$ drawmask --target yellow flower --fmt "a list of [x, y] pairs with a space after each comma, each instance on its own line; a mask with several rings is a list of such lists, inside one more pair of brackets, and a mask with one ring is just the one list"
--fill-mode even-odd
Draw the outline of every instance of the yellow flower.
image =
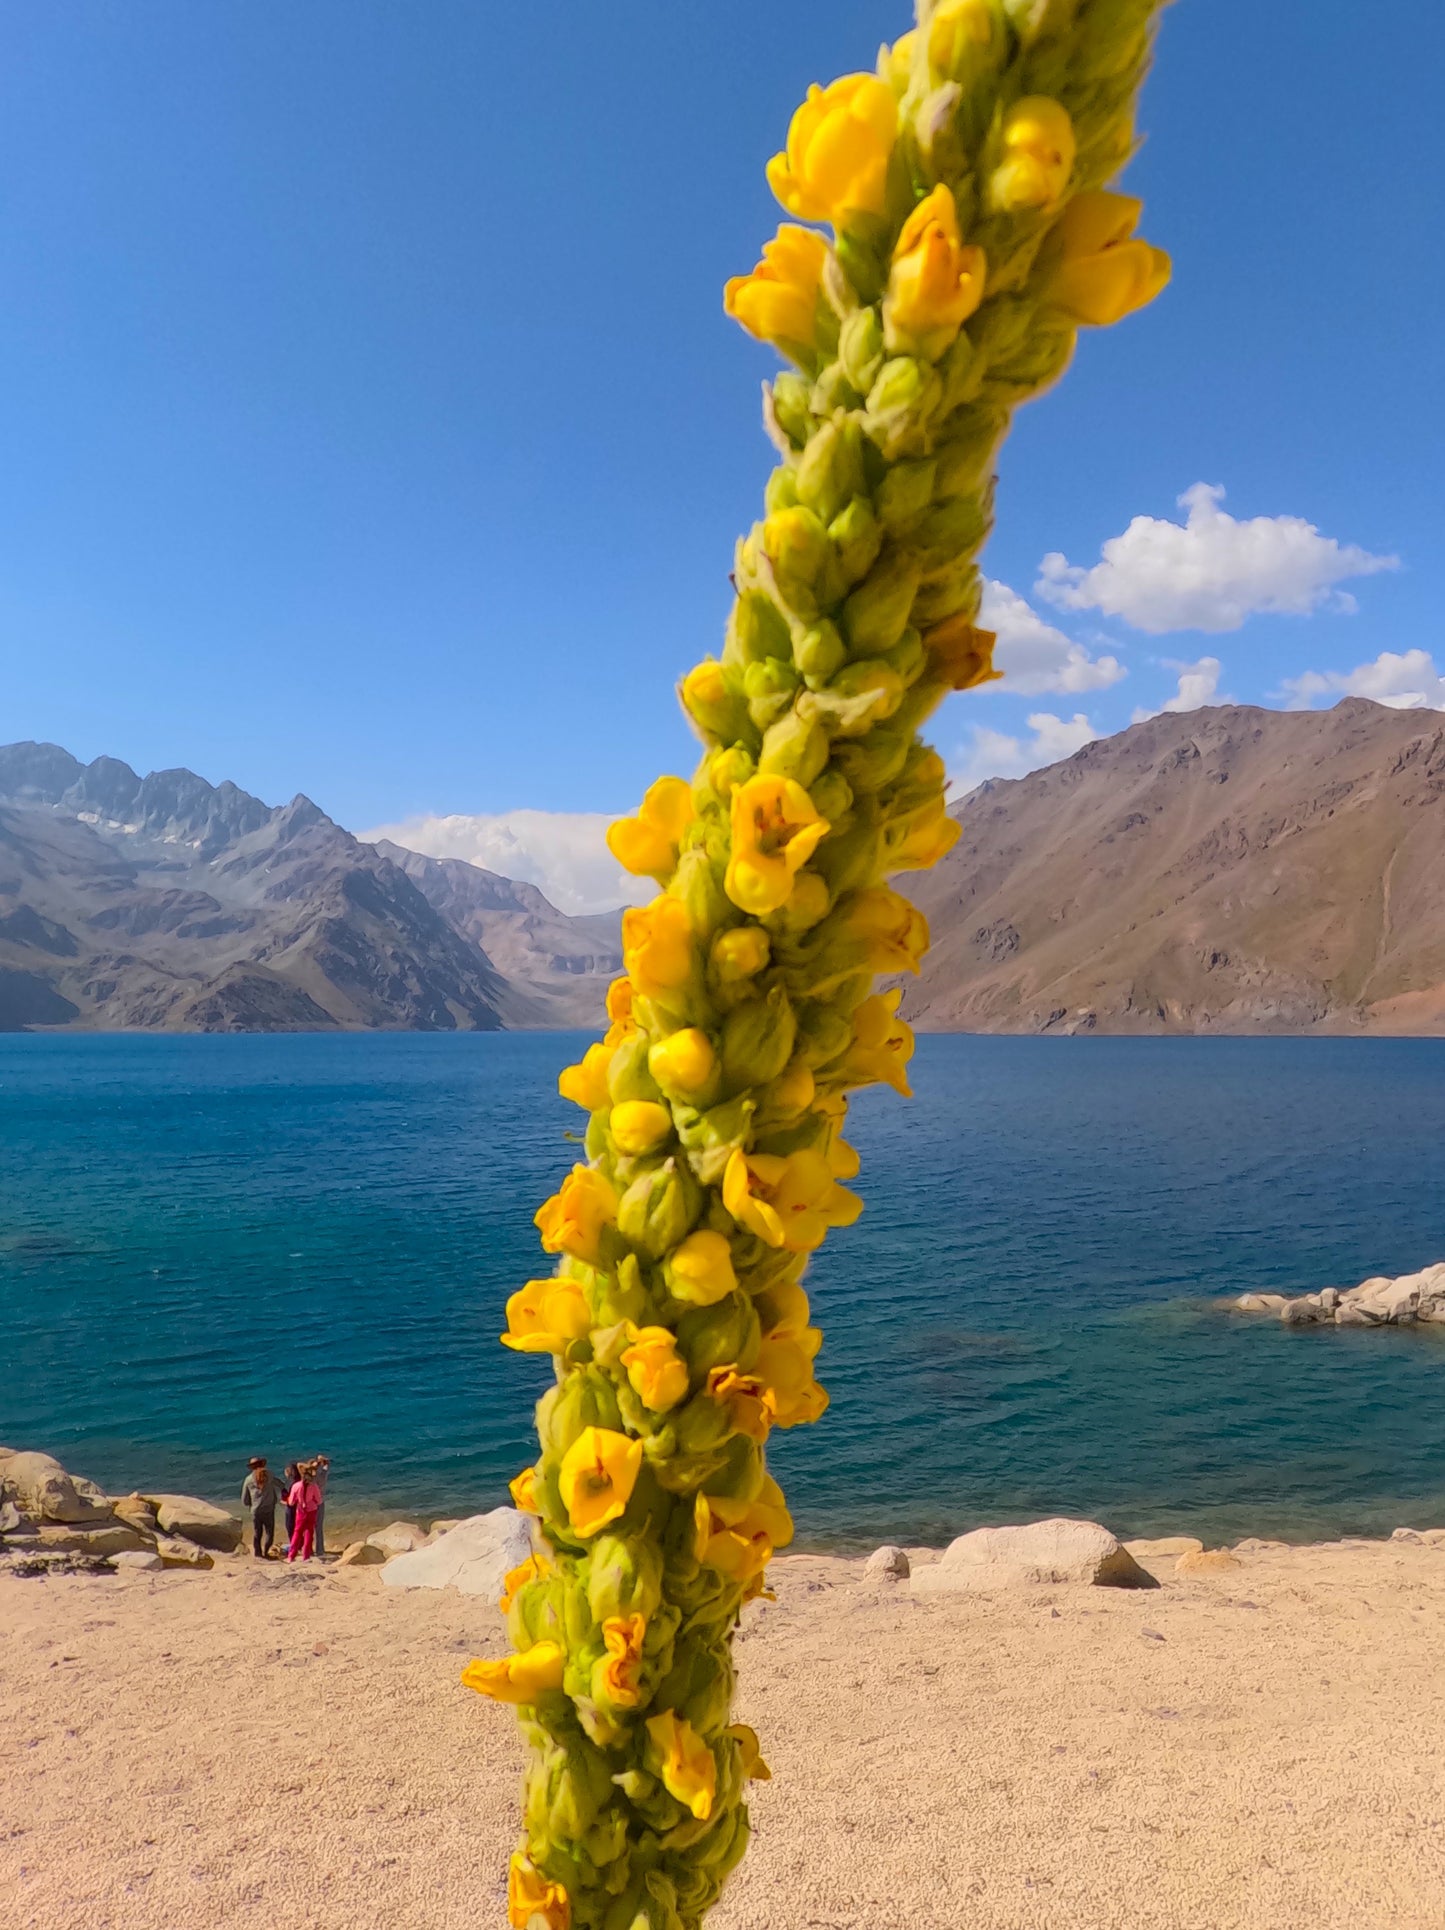
[[781, 1491], [773, 1477], [765, 1474], [760, 1495], [751, 1502], [699, 1494], [694, 1505], [695, 1551], [699, 1560], [727, 1575], [751, 1596], [760, 1584], [762, 1574], [775, 1549], [790, 1544], [795, 1530]]
[[777, 1427], [788, 1428], [819, 1419], [828, 1405], [829, 1396], [815, 1379], [813, 1361], [822, 1339], [820, 1330], [808, 1327], [801, 1335], [782, 1331], [764, 1338], [760, 1344], [755, 1372], [764, 1385], [763, 1400]]
[[550, 1565], [535, 1554], [531, 1554], [523, 1562], [509, 1571], [504, 1580], [503, 1591], [498, 1604], [499, 1609], [504, 1615], [508, 1613], [517, 1595], [523, 1587], [533, 1580], [541, 1578], [550, 1572]]
[[1002, 673], [993, 668], [992, 654], [997, 642], [996, 633], [978, 628], [965, 616], [956, 614], [924, 633], [923, 640], [932, 658], [935, 672], [946, 680], [950, 688], [961, 691], [1002, 678]]
[[739, 1148], [733, 1152], [723, 1175], [723, 1202], [734, 1218], [769, 1245], [807, 1253], [821, 1244], [829, 1227], [851, 1225], [862, 1210], [862, 1201], [835, 1182], [823, 1153], [806, 1148], [789, 1155], [746, 1154]]
[[561, 1096], [589, 1111], [595, 1111], [608, 1106], [610, 1102], [607, 1080], [608, 1071], [615, 1046], [604, 1042], [589, 1046], [578, 1064], [567, 1066], [559, 1076], [558, 1087]]
[[724, 287], [724, 311], [757, 338], [785, 349], [812, 349], [815, 337], [815, 315], [821, 280], [828, 253], [827, 244], [814, 231], [783, 223], [772, 241], [764, 244], [762, 262], [748, 275], [731, 278]]
[[614, 1048], [638, 1029], [632, 1014], [633, 988], [630, 979], [624, 976], [613, 981], [609, 987], [606, 999], [606, 1010], [610, 1023], [609, 1030], [602, 1042], [604, 1046]]
[[619, 1357], [633, 1389], [646, 1407], [656, 1412], [663, 1412], [677, 1405], [688, 1393], [689, 1377], [687, 1365], [677, 1353], [675, 1338], [669, 1329], [660, 1326], [636, 1327], [628, 1323], [628, 1336], [630, 1343]]
[[606, 835], [607, 847], [624, 869], [636, 875], [650, 875], [664, 880], [676, 866], [680, 841], [694, 817], [691, 788], [687, 781], [674, 775], [659, 778], [646, 792], [637, 817], [620, 819], [610, 826]]
[[916, 972], [929, 943], [928, 920], [909, 901], [887, 886], [876, 886], [857, 894], [846, 912], [847, 929], [865, 944], [865, 967], [874, 973]]
[[732, 851], [724, 881], [727, 896], [745, 912], [760, 916], [778, 909], [790, 898], [798, 871], [806, 864], [830, 828], [803, 787], [792, 779], [762, 774], [735, 788], [731, 803]]
[[706, 1379], [705, 1393], [725, 1411], [730, 1429], [761, 1444], [766, 1441], [771, 1425], [771, 1411], [764, 1401], [765, 1385], [756, 1375], [740, 1373], [735, 1364], [711, 1368]]
[[555, 1642], [543, 1641], [522, 1652], [497, 1660], [473, 1660], [464, 1668], [460, 1679], [464, 1685], [495, 1700], [517, 1704], [533, 1703], [543, 1693], [560, 1688], [563, 1679], [564, 1657], [562, 1648]]
[[508, 1331], [501, 1336], [502, 1343], [517, 1352], [561, 1354], [569, 1344], [589, 1332], [591, 1317], [587, 1302], [577, 1281], [563, 1277], [529, 1281], [507, 1300]]
[[585, 1538], [595, 1534], [625, 1511], [641, 1468], [642, 1443], [618, 1432], [595, 1427], [586, 1427], [564, 1456], [559, 1475], [559, 1490], [575, 1533]]
[[707, 1034], [697, 1028], [683, 1028], [652, 1045], [648, 1055], [648, 1068], [657, 1084], [670, 1095], [690, 1104], [707, 1093], [713, 1084], [717, 1070], [716, 1052]]
[[673, 1251], [663, 1265], [669, 1291], [675, 1299], [697, 1306], [711, 1306], [724, 1299], [736, 1289], [737, 1281], [728, 1240], [716, 1231], [701, 1229], [687, 1236]]
[[771, 1771], [762, 1757], [759, 1739], [755, 1730], [749, 1725], [742, 1723], [729, 1724], [726, 1733], [738, 1744], [740, 1772], [745, 1780], [771, 1780]]
[[517, 1851], [511, 1857], [508, 1885], [508, 1920], [511, 1930], [537, 1930], [538, 1918], [547, 1930], [570, 1930], [571, 1922], [570, 1900], [565, 1889], [542, 1875], [523, 1852]]
[[964, 70], [994, 46], [1001, 22], [993, 0], [941, 0], [930, 19], [928, 33], [928, 56], [930, 66], [938, 76], [960, 78]]
[[664, 996], [686, 984], [693, 967], [693, 937], [690, 918], [681, 900], [664, 895], [654, 899], [648, 906], [624, 910], [622, 921], [623, 958], [635, 991], [646, 997]]
[[716, 1763], [711, 1749], [686, 1720], [669, 1710], [648, 1719], [645, 1725], [651, 1741], [661, 1758], [660, 1774], [664, 1787], [699, 1820], [707, 1820], [711, 1815], [716, 1794]]
[[1143, 209], [1139, 199], [1102, 190], [1081, 192], [1072, 198], [1048, 240], [1046, 261], [1054, 263], [1043, 284], [1043, 298], [1082, 325], [1108, 326], [1150, 303], [1169, 282], [1173, 267], [1168, 254], [1134, 235]]
[[619, 1152], [629, 1156], [642, 1156], [662, 1145], [672, 1134], [672, 1117], [667, 1108], [656, 1101], [623, 1101], [612, 1109], [609, 1124], [613, 1141]]
[[614, 1190], [602, 1174], [594, 1168], [577, 1163], [556, 1195], [545, 1202], [534, 1217], [544, 1250], [555, 1253], [565, 1252], [592, 1265], [598, 1260], [602, 1230], [616, 1221], [618, 1202]]
[[850, 213], [879, 214], [884, 209], [888, 164], [896, 136], [897, 106], [891, 86], [874, 75], [854, 74], [836, 80], [825, 89], [813, 84], [790, 124], [786, 151], [768, 162], [768, 183], [785, 209], [804, 220], [843, 223]]
[[1058, 201], [1066, 189], [1075, 158], [1076, 142], [1070, 116], [1058, 101], [1046, 96], [1037, 95], [1021, 98], [1005, 115], [1002, 131], [1003, 159], [990, 178], [989, 193], [992, 206], [1004, 212], [1049, 208]]
[[541, 1513], [536, 1494], [537, 1470], [531, 1466], [521, 1470], [508, 1486], [515, 1506], [520, 1512], [536, 1515]]
[[845, 1084], [887, 1083], [905, 1098], [912, 1096], [905, 1069], [915, 1050], [914, 1032], [896, 1015], [902, 989], [895, 988], [885, 993], [871, 995], [853, 1013], [854, 1041], [843, 1061], [842, 1073]]
[[634, 1707], [640, 1699], [639, 1677], [642, 1659], [642, 1647], [646, 1629], [646, 1618], [640, 1614], [605, 1617], [601, 1626], [606, 1655], [594, 1668], [594, 1690], [617, 1707]]
[[985, 253], [980, 247], [963, 245], [952, 190], [940, 182], [907, 218], [895, 247], [883, 312], [890, 350], [911, 342], [918, 344], [933, 358], [942, 353], [983, 300], [987, 269]]
[[941, 793], [888, 825], [885, 830], [887, 864], [890, 871], [930, 868], [948, 854], [962, 833], [962, 825], [948, 813], [945, 797]]

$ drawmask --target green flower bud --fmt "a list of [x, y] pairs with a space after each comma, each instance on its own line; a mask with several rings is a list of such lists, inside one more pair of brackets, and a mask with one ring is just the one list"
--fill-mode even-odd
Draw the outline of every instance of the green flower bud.
[[830, 746], [827, 731], [814, 719], [805, 717], [797, 708], [789, 708], [766, 730], [758, 763], [759, 772], [794, 779], [806, 789], [828, 764]]
[[814, 511], [826, 527], [851, 499], [864, 490], [864, 481], [861, 432], [855, 422], [825, 422], [812, 436], [799, 462], [796, 474], [796, 500]]
[[642, 1257], [658, 1261], [691, 1230], [702, 1210], [702, 1194], [690, 1173], [674, 1155], [657, 1168], [633, 1181], [619, 1202], [618, 1231]]
[[825, 689], [805, 691], [796, 704], [799, 715], [822, 724], [833, 737], [862, 736], [874, 723], [890, 717], [897, 710], [903, 694], [903, 681], [889, 663], [875, 656], [848, 664]]
[[854, 309], [842, 326], [839, 344], [840, 358], [852, 386], [862, 394], [867, 394], [877, 376], [883, 360], [882, 326], [878, 312], [872, 305]]
[[956, 614], [976, 619], [981, 604], [981, 579], [977, 564], [967, 558], [954, 560], [941, 568], [930, 572], [921, 583], [912, 609], [912, 622], [924, 632]]
[[859, 407], [863, 398], [854, 388], [841, 361], [834, 361], [823, 370], [810, 395], [810, 406], [815, 420], [827, 419], [840, 411], [851, 412]]
[[935, 495], [942, 500], [980, 488], [993, 471], [999, 445], [1007, 426], [1007, 417], [1002, 412], [976, 407], [961, 412], [949, 421], [947, 440], [938, 451]]
[[721, 926], [735, 918], [736, 912], [723, 891], [721, 878], [707, 849], [694, 848], [682, 853], [669, 889], [670, 895], [677, 897], [686, 905], [694, 934], [705, 940]]
[[888, 459], [902, 453], [910, 439], [926, 431], [943, 398], [942, 382], [933, 368], [909, 357], [896, 357], [884, 364], [868, 395], [865, 427], [869, 436]]
[[900, 535], [916, 523], [932, 503], [938, 464], [933, 458], [894, 464], [886, 474], [877, 492], [878, 516], [885, 530], [891, 535]]
[[1002, 0], [1004, 10], [1023, 47], [1029, 47], [1045, 33], [1062, 34], [1072, 25], [1078, 0]]
[[678, 686], [679, 700], [698, 732], [706, 741], [729, 742], [753, 735], [737, 674], [714, 659], [706, 659], [691, 670]]
[[926, 560], [944, 562], [961, 555], [975, 552], [988, 534], [992, 520], [992, 495], [978, 492], [933, 505], [920, 520], [909, 539], [914, 550]]
[[537, 1406], [537, 1430], [545, 1452], [558, 1462], [587, 1427], [619, 1430], [621, 1419], [615, 1388], [606, 1373], [598, 1368], [573, 1369], [561, 1383], [544, 1394]]
[[765, 923], [770, 935], [784, 943], [794, 939], [817, 924], [831, 910], [831, 894], [828, 885], [816, 869], [799, 873], [792, 893], [784, 905], [766, 916]]
[[750, 1298], [739, 1290], [711, 1307], [689, 1309], [678, 1322], [677, 1347], [689, 1366], [694, 1383], [702, 1382], [713, 1367], [735, 1364], [745, 1373], [756, 1359], [760, 1335], [758, 1317]]
[[682, 1106], [674, 1110], [677, 1130], [692, 1172], [703, 1185], [720, 1185], [727, 1162], [733, 1151], [747, 1144], [754, 1107], [754, 1101], [746, 1093], [704, 1112]]
[[814, 805], [836, 831], [840, 830], [853, 802], [853, 793], [842, 773], [831, 766], [809, 786]]
[[591, 1297], [596, 1324], [603, 1327], [627, 1321], [648, 1325], [654, 1311], [636, 1256], [627, 1253], [612, 1272], [595, 1274], [597, 1285]]
[[862, 738], [838, 743], [834, 750], [834, 761], [857, 796], [873, 793], [895, 779], [903, 767], [910, 744], [910, 733], [890, 723], [876, 725]]
[[614, 1105], [629, 1101], [659, 1101], [663, 1096], [648, 1068], [648, 1035], [637, 1030], [624, 1038], [615, 1049], [608, 1066], [608, 1088]]
[[749, 715], [757, 728], [763, 732], [789, 708], [800, 681], [791, 663], [769, 658], [749, 664], [744, 676], [744, 687], [747, 693]]
[[919, 630], [910, 626], [896, 645], [882, 655], [880, 660], [886, 662], [896, 674], [905, 690], [915, 682], [925, 669], [927, 657]]
[[852, 651], [860, 656], [892, 648], [907, 626], [922, 574], [922, 565], [907, 552], [892, 550], [883, 556], [864, 581], [849, 596], [843, 608], [842, 629]]
[[877, 243], [858, 228], [852, 227], [836, 236], [835, 249], [838, 260], [861, 301], [870, 304], [879, 300], [886, 284], [886, 261]]
[[806, 631], [794, 646], [794, 663], [811, 689], [828, 682], [847, 657], [847, 650], [835, 625], [827, 620]]
[[814, 860], [815, 868], [827, 882], [833, 903], [844, 892], [867, 886], [875, 882], [880, 874], [883, 846], [879, 814], [871, 799], [859, 806], [847, 831], [824, 842]]
[[743, 670], [752, 662], [772, 658], [786, 661], [791, 653], [791, 634], [786, 618], [766, 592], [754, 589], [743, 592], [737, 599], [729, 622], [728, 635], [724, 650], [724, 662]]
[[883, 534], [868, 498], [860, 496], [854, 499], [829, 527], [829, 537], [835, 544], [842, 587], [860, 581], [872, 567], [882, 546]]
[[780, 1074], [792, 1056], [796, 1024], [786, 991], [777, 985], [765, 997], [748, 999], [731, 1009], [723, 1023], [721, 1056], [725, 1089], [734, 1092], [770, 1081]]
[[773, 418], [793, 446], [800, 449], [806, 445], [814, 426], [809, 406], [810, 385], [800, 376], [791, 373], [778, 376], [764, 394]]
[[800, 505], [769, 516], [763, 526], [761, 549], [771, 564], [780, 595], [791, 610], [807, 621], [818, 612], [818, 588], [833, 556], [825, 524], [814, 511]]
[[637, 1614], [650, 1618], [660, 1605], [662, 1588], [662, 1558], [660, 1550], [648, 1539], [605, 1532], [594, 1538], [586, 1566], [587, 1599], [593, 1620], [600, 1625], [606, 1618]]
[[785, 464], [774, 469], [765, 485], [764, 498], [765, 508], [769, 514], [796, 506], [799, 500], [798, 475], [796, 470]]

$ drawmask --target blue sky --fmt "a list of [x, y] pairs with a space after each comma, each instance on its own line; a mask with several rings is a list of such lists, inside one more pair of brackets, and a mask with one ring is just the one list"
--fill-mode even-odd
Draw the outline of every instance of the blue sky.
[[[693, 751], [671, 696], [676, 675], [719, 642], [733, 539], [753, 518], [770, 461], [756, 402], [772, 359], [721, 315], [721, 282], [751, 265], [778, 217], [761, 172], [807, 82], [862, 67], [909, 22], [896, 0], [774, 0], [508, 9], [467, 0], [194, 1], [11, 0], [0, 63], [0, 421], [0, 740], [34, 736], [149, 767], [181, 763], [279, 800], [302, 789], [355, 829], [448, 817], [452, 847], [539, 877], [575, 905], [610, 895], [588, 866], [590, 815], [628, 807], [659, 768], [686, 768]], [[1011, 677], [995, 692], [952, 700], [935, 733], [961, 780], [1024, 768], [1171, 701], [1332, 702], [1343, 688], [1445, 708], [1440, 509], [1442, 182], [1435, 146], [1445, 21], [1433, 0], [1400, 0], [1387, 11], [1182, 0], [1167, 12], [1141, 122], [1150, 139], [1126, 183], [1147, 200], [1146, 233], [1176, 256], [1175, 283], [1150, 312], [1084, 339], [1067, 382], [1020, 417], [1002, 463], [998, 529], [986, 558]]]

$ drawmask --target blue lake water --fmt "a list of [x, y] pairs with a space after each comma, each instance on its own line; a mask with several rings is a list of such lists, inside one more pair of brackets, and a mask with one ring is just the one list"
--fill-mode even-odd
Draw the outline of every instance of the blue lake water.
[[[913, 1102], [869, 1092], [853, 1108], [867, 1210], [857, 1227], [832, 1235], [810, 1281], [833, 1405], [819, 1426], [774, 1436], [772, 1452], [807, 1544], [858, 1547], [886, 1538], [935, 1542], [984, 1522], [1087, 1513], [1124, 1532], [1310, 1538], [1445, 1522], [1445, 1331], [1295, 1330], [1221, 1314], [1210, 1300], [1249, 1289], [1304, 1291], [1445, 1259], [1445, 1041], [936, 1039], [920, 1041]], [[581, 1038], [529, 1036], [0, 1037], [0, 1442], [45, 1448], [117, 1491], [139, 1484], [233, 1498], [249, 1454], [332, 1453], [334, 1510], [444, 1516], [496, 1505], [529, 1453], [530, 1408], [548, 1368], [497, 1346], [503, 1299], [540, 1261], [530, 1215], [570, 1161], [577, 1114], [555, 1095], [555, 1075]]]

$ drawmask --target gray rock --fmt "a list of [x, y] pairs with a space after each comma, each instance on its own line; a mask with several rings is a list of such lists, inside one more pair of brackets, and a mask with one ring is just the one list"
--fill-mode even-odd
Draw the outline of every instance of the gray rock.
[[1149, 1588], [1159, 1585], [1108, 1530], [1095, 1522], [1055, 1518], [1031, 1524], [976, 1530], [953, 1541], [938, 1563], [913, 1571], [912, 1590], [920, 1595], [983, 1590], [1013, 1586], [1062, 1584]]
[[1286, 1302], [1280, 1309], [1279, 1316], [1282, 1323], [1288, 1325], [1318, 1324], [1327, 1317], [1317, 1299], [1305, 1297]]
[[111, 1522], [92, 1526], [55, 1524], [42, 1526], [37, 1533], [40, 1546], [48, 1550], [101, 1557], [105, 1557], [146, 1549], [147, 1541], [134, 1529], [124, 1522]]
[[110, 1506], [117, 1517], [143, 1533], [154, 1535], [159, 1526], [156, 1508], [151, 1502], [136, 1493], [127, 1496], [110, 1498]]
[[41, 1520], [56, 1523], [83, 1523], [109, 1520], [111, 1510], [101, 1489], [86, 1479], [69, 1474], [53, 1457], [42, 1453], [18, 1452], [9, 1455], [0, 1469], [8, 1493], [20, 1510]]
[[874, 1551], [865, 1562], [865, 1575], [887, 1581], [898, 1581], [908, 1579], [911, 1571], [909, 1559], [902, 1547], [891, 1544], [885, 1544]]
[[428, 1540], [428, 1534], [417, 1524], [397, 1521], [365, 1538], [369, 1545], [378, 1550], [386, 1557], [409, 1553], [423, 1546]]
[[1237, 1310], [1249, 1312], [1278, 1312], [1286, 1303], [1286, 1296], [1274, 1293], [1258, 1293], [1252, 1292], [1242, 1295], [1233, 1303]]
[[454, 1587], [466, 1594], [498, 1600], [508, 1571], [524, 1562], [533, 1549], [531, 1518], [513, 1509], [504, 1507], [462, 1521], [459, 1525], [417, 1550], [392, 1557], [381, 1571], [381, 1581], [388, 1587]]
[[131, 1572], [161, 1571], [166, 1565], [159, 1553], [151, 1549], [137, 1549], [118, 1552], [111, 1559], [112, 1566], [119, 1571]]
[[199, 1546], [219, 1552], [232, 1553], [239, 1547], [242, 1536], [242, 1522], [226, 1510], [194, 1497], [153, 1492], [140, 1498], [155, 1507], [159, 1530], [166, 1536], [182, 1538]]
[[346, 1545], [339, 1558], [338, 1566], [382, 1566], [389, 1558], [382, 1549], [369, 1541], [359, 1541]]
[[161, 1536], [157, 1541], [156, 1552], [166, 1568], [210, 1569], [214, 1567], [214, 1559], [211, 1554], [191, 1540], [180, 1537]]

